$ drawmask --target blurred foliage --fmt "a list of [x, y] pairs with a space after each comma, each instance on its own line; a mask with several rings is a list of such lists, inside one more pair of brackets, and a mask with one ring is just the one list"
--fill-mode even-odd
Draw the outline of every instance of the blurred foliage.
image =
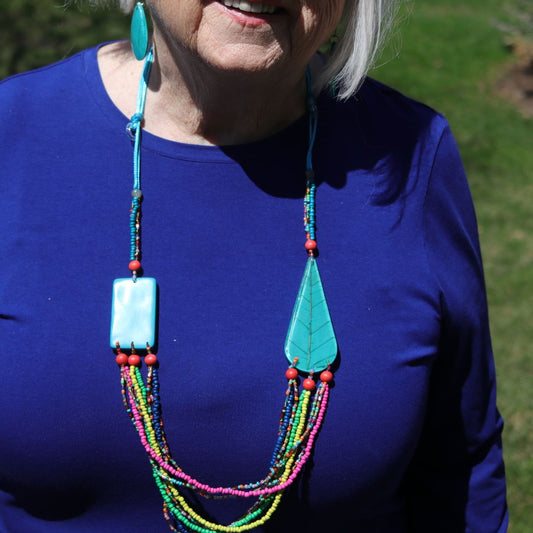
[[112, 5], [108, 8], [91, 7], [89, 1], [70, 2], [68, 6], [60, 0], [2, 0], [2, 17], [0, 17], [0, 33], [1, 37], [0, 56], [0, 78], [19, 72], [32, 69], [71, 55], [98, 42], [127, 38], [129, 31], [129, 18]]

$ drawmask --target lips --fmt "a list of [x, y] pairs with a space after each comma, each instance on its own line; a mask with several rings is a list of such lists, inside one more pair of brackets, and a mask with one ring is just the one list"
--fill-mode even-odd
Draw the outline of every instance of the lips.
[[260, 2], [251, 2], [247, 0], [219, 0], [222, 4], [228, 8], [237, 10], [246, 13], [264, 15], [274, 14], [280, 9], [272, 5]]

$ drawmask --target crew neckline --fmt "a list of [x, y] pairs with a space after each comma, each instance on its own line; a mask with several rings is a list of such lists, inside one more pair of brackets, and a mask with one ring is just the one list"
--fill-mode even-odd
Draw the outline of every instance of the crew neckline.
[[[294, 144], [296, 138], [301, 143], [307, 145], [307, 117], [304, 115], [277, 133], [264, 139], [247, 143], [223, 146], [188, 144], [167, 139], [143, 130], [142, 149], [155, 152], [167, 157], [192, 161], [227, 163], [234, 163], [236, 159], [254, 159], [272, 151], [281, 150], [290, 143]], [[127, 137], [126, 127], [130, 120], [115, 104], [110, 97], [105, 88], [98, 64], [97, 55], [99, 49], [109, 43], [103, 43], [83, 52], [85, 79], [94, 102], [101, 111], [103, 116], [117, 132], [121, 131]]]

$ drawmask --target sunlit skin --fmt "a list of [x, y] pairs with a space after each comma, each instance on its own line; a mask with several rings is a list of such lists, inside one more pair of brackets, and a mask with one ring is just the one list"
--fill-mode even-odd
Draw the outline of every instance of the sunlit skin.
[[[265, 0], [262, 4], [276, 7], [273, 14], [259, 14], [228, 7], [216, 0], [152, 0], [149, 4], [154, 27], [153, 39], [156, 52], [156, 62], [151, 80], [146, 112], [146, 129], [158, 135], [180, 141], [204, 144], [231, 144], [256, 140], [276, 132], [295, 120], [305, 112], [305, 70], [316, 51], [333, 33], [341, 18], [346, 0]], [[140, 68], [124, 46], [115, 45], [110, 50], [102, 50], [99, 58], [104, 82], [114, 101], [126, 114], [132, 107], [124, 101], [132, 92], [124, 81], [118, 89], [117, 71], [134, 79]]]

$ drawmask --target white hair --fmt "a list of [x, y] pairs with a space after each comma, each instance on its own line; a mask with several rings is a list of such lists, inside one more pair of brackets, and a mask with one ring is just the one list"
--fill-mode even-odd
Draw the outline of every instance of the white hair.
[[[355, 94], [366, 76], [368, 71], [373, 65], [379, 50], [388, 34], [397, 11], [401, 0], [346, 0], [346, 3], [341, 32], [335, 49], [326, 62], [315, 84], [317, 89], [322, 89], [330, 84], [335, 85], [338, 99], [346, 99]], [[121, 9], [126, 13], [131, 12], [137, 0], [118, 0]], [[106, 0], [96, 0], [101, 3]]]
[[346, 99], [355, 94], [366, 76], [369, 69], [373, 66], [379, 51], [389, 33], [401, 0], [346, 0], [346, 6], [343, 20], [344, 28], [338, 37], [338, 41], [335, 49], [325, 65], [317, 81], [317, 88], [320, 89], [332, 83], [337, 88], [337, 98]]

